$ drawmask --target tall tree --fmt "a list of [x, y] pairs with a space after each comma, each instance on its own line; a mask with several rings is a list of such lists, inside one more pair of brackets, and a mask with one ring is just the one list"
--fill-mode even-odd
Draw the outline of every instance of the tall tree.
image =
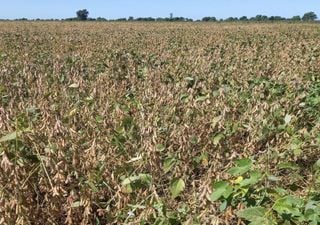
[[302, 18], [303, 21], [315, 21], [317, 19], [317, 15], [313, 12], [307, 12], [307, 14], [306, 12]]
[[89, 13], [87, 9], [82, 9], [84, 10], [79, 10], [76, 12], [77, 16], [78, 19], [81, 20], [87, 20], [88, 18]]

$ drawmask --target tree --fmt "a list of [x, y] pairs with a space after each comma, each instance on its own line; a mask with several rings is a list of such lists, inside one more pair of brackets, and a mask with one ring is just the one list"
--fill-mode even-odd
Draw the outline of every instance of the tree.
[[213, 22], [217, 21], [216, 17], [204, 17], [203, 16], [202, 21], [206, 22], [213, 21]]
[[78, 10], [77, 13], [76, 11], [77, 17], [79, 20], [83, 20], [83, 21], [88, 19], [89, 12], [85, 9], [81, 10]]
[[286, 18], [279, 16], [271, 16], [268, 18], [270, 22], [271, 20], [272, 22], [277, 21], [282, 21], [286, 20]]
[[268, 20], [268, 16], [264, 15], [257, 15], [255, 18], [256, 21], [267, 21]]
[[301, 17], [298, 15], [296, 16], [294, 16], [290, 19], [293, 21], [301, 21]]
[[224, 20], [227, 22], [233, 22], [238, 21], [238, 18], [236, 17], [228, 17], [228, 18]]
[[248, 21], [248, 20], [247, 16], [243, 16], [238, 19], [241, 21]]
[[99, 17], [95, 20], [100, 21], [107, 21], [107, 19], [102, 17]]
[[114, 21], [127, 21], [127, 18], [119, 18]]
[[306, 12], [302, 18], [303, 21], [315, 21], [317, 19], [317, 15], [313, 12], [307, 12], [307, 14]]

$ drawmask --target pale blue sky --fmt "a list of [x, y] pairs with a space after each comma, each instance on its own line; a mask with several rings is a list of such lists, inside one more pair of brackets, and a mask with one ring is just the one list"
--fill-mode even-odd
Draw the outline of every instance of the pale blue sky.
[[294, 15], [302, 15], [308, 11], [314, 11], [320, 18], [320, 0], [160, 0], [156, 1], [150, 0], [50, 0], [1, 0], [0, 11], [0, 18], [7, 19], [20, 18], [24, 17], [29, 18], [59, 18], [74, 17], [76, 10], [86, 8], [90, 13], [89, 17], [104, 17], [110, 19], [132, 16], [137, 17], [169, 17], [169, 14], [172, 12], [174, 16], [181, 16], [195, 19], [199, 19], [205, 16], [214, 16], [218, 18], [246, 16], [251, 17], [259, 14], [270, 15], [277, 15], [285, 17], [291, 17]]

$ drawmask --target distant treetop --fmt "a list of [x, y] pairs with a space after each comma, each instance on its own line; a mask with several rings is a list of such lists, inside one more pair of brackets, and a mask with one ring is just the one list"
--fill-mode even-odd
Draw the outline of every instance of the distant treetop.
[[82, 9], [84, 10], [79, 10], [76, 12], [77, 16], [78, 19], [81, 20], [87, 20], [88, 18], [89, 13], [87, 9]]
[[307, 14], [306, 12], [302, 18], [303, 21], [315, 21], [317, 19], [317, 15], [313, 12], [307, 12]]

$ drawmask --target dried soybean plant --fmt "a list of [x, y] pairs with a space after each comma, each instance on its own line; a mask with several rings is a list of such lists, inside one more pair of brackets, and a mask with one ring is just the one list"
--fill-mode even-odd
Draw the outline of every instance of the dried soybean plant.
[[[319, 126], [320, 110], [320, 46], [318, 25], [294, 24], [230, 24], [152, 23], [1, 23], [0, 33], [0, 224], [234, 224], [241, 223], [235, 211], [244, 207], [241, 203], [219, 211], [219, 205], [211, 200], [213, 180], [230, 179], [227, 170], [235, 159], [252, 158], [260, 168], [284, 181], [276, 184], [285, 189], [295, 185], [292, 194], [307, 195], [305, 188], [315, 181], [310, 168], [318, 160], [320, 145]], [[296, 165], [297, 169], [290, 171], [289, 165]]]

